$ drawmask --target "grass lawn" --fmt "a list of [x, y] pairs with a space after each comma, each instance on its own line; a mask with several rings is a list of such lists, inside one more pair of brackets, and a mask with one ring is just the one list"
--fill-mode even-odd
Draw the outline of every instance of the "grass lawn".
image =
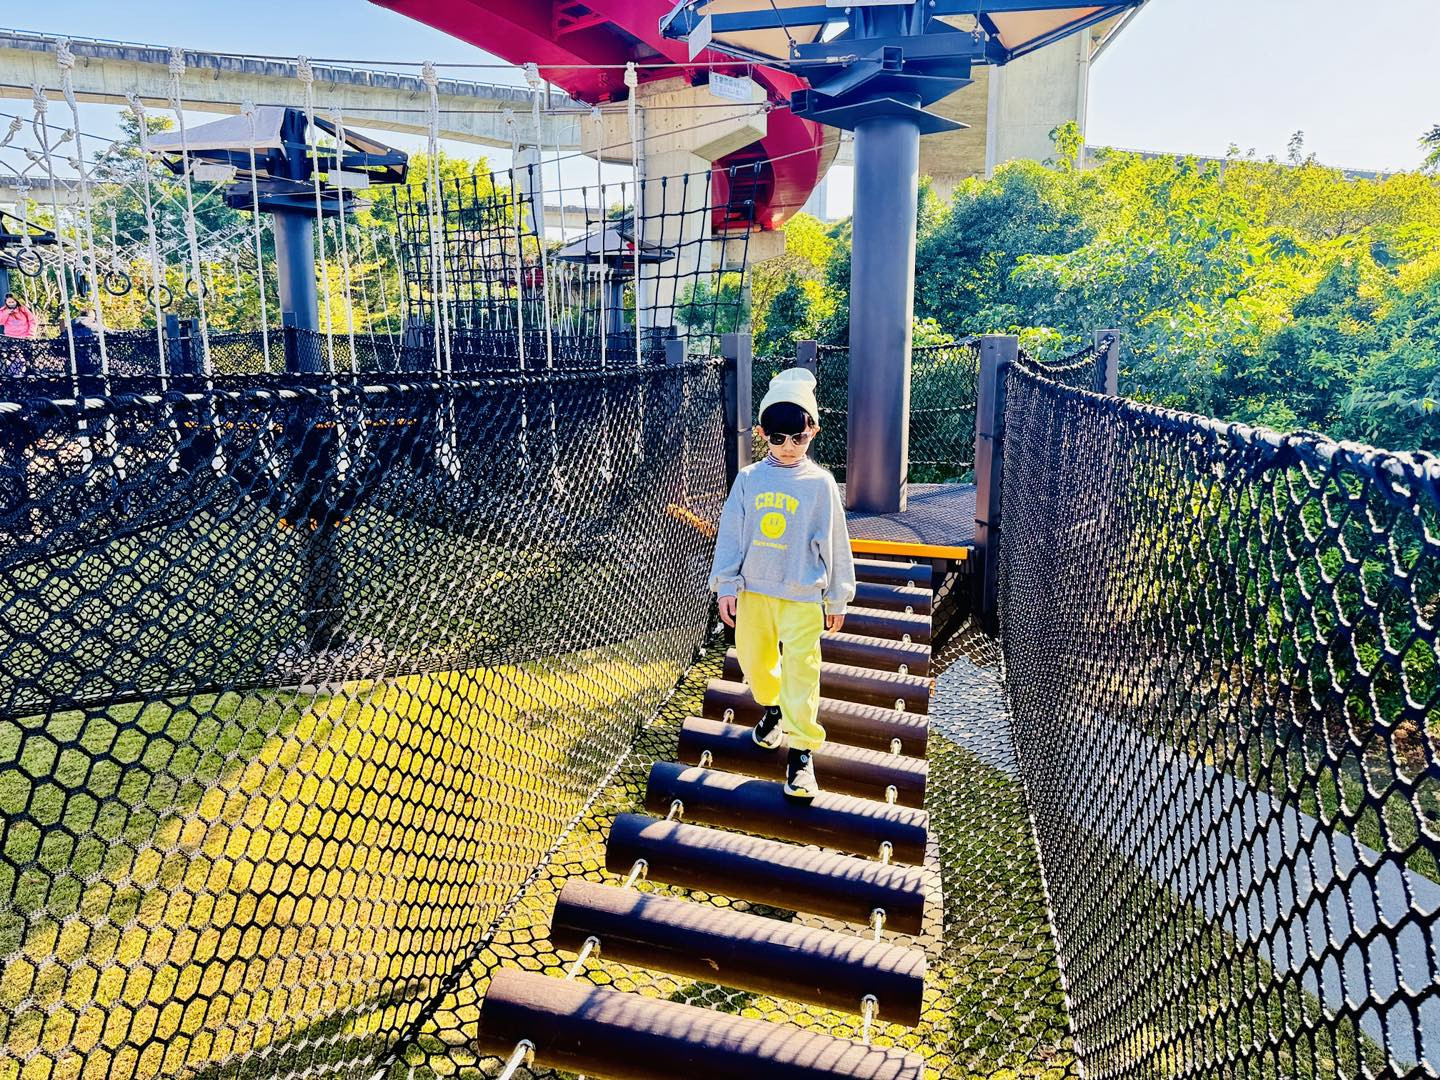
[[1, 1079], [183, 1075], [268, 1046], [322, 1036], [343, 1055], [394, 1036], [529, 875], [632, 734], [634, 723], [679, 675], [675, 632], [531, 663], [346, 684], [327, 694], [228, 695], [74, 711], [0, 722], [1, 895], [15, 898], [0, 911]]

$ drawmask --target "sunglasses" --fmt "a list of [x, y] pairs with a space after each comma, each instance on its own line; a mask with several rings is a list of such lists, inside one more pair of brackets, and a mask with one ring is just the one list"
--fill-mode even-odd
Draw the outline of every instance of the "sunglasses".
[[796, 446], [805, 446], [813, 436], [812, 431], [807, 431], [797, 434], [767, 433], [769, 443], [773, 446], [778, 447], [784, 446], [788, 441], [793, 441]]

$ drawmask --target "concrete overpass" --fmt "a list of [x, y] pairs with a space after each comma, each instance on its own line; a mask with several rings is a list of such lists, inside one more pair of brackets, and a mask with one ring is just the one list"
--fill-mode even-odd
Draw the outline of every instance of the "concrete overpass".
[[[575, 109], [575, 115], [543, 116], [538, 134], [532, 122], [533, 93], [528, 88], [446, 79], [439, 80], [440, 138], [492, 147], [510, 148], [512, 132], [502, 110], [513, 110], [520, 144], [573, 149], [580, 145], [579, 118], [589, 110], [559, 92], [543, 96], [546, 109]], [[316, 110], [341, 109], [348, 123], [362, 128], [423, 135], [428, 131], [429, 92], [417, 75], [331, 64], [314, 64]], [[238, 113], [242, 102], [303, 107], [305, 94], [294, 61], [183, 49], [186, 73], [181, 86], [187, 111]], [[125, 105], [127, 93], [137, 92], [148, 106], [167, 107], [170, 93], [169, 47], [73, 37], [68, 40], [76, 61], [72, 76], [78, 101]], [[54, 55], [59, 38], [34, 32], [0, 29], [0, 97], [30, 99], [32, 86], [39, 85], [58, 100], [60, 82]]]
[[961, 181], [972, 176], [989, 176], [997, 166], [1012, 160], [1045, 160], [1054, 154], [1050, 132], [1072, 120], [1085, 130], [1090, 66], [1141, 10], [1137, 8], [1116, 19], [1112, 19], [1039, 50], [1003, 67], [976, 66], [973, 85], [932, 106], [931, 110], [971, 125], [969, 130], [928, 136], [921, 141], [920, 173], [931, 176], [936, 193], [946, 200]]

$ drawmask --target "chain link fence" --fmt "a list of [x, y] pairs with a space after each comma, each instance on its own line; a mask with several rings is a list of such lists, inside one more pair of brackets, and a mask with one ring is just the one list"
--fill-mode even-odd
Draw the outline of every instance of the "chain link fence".
[[1036, 825], [1079, 1058], [1089, 1077], [1423, 1077], [1440, 1072], [1440, 871], [1438, 615], [1440, 611], [1440, 461], [1303, 436], [1285, 436], [1070, 389], [1022, 359], [1008, 375], [1001, 517], [1001, 642], [1018, 759]]

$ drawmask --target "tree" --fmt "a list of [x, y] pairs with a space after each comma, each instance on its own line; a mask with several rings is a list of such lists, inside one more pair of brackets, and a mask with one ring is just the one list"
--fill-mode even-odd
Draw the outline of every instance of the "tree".
[[1440, 124], [1436, 124], [1420, 138], [1420, 145], [1428, 150], [1427, 155], [1420, 166], [1422, 171], [1433, 173], [1440, 172]]

